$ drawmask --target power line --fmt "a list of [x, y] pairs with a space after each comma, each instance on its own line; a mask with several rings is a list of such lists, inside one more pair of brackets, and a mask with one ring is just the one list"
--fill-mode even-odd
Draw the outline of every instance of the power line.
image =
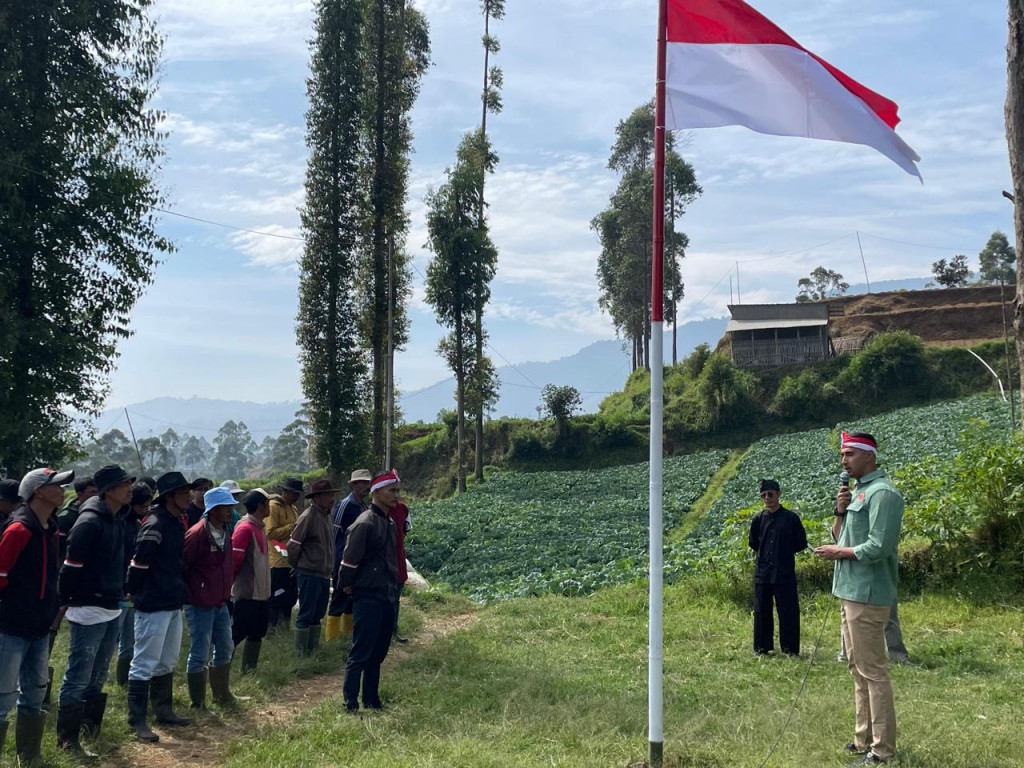
[[855, 233], [851, 232], [838, 237], [823, 243], [810, 247], [769, 256], [747, 259], [738, 260], [738, 263], [753, 263], [773, 260], [806, 253], [838, 242], [854, 235]]
[[305, 238], [297, 236], [287, 235], [235, 226], [211, 220], [185, 214], [154, 206], [150, 206], [156, 211], [170, 215], [214, 226], [236, 231], [249, 233], [267, 237], [271, 237], [306, 243]]
[[864, 236], [897, 244], [918, 248], [932, 250], [968, 252], [975, 250], [972, 248], [965, 248], [946, 246], [928, 245], [903, 241], [872, 234], [867, 232], [861, 232]]

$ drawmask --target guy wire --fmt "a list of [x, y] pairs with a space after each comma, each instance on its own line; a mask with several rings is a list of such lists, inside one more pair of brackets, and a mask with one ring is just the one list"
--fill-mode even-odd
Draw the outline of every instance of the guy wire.
[[831, 615], [833, 600], [829, 600], [827, 609], [813, 648], [805, 666], [804, 674], [799, 687], [795, 695], [785, 722], [776, 740], [758, 768], [765, 768], [777, 749], [791, 722], [797, 706], [803, 694], [809, 674], [810, 669], [816, 657], [825, 628]]

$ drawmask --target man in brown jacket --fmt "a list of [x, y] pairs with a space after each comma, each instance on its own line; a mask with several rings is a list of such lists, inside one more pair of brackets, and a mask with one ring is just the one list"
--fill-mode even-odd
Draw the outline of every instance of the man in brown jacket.
[[364, 708], [383, 709], [379, 694], [380, 668], [387, 655], [395, 624], [395, 607], [399, 597], [396, 527], [388, 513], [398, 502], [400, 481], [396, 470], [375, 478], [371, 484], [372, 504], [348, 529], [339, 578], [340, 586], [353, 597], [353, 644], [347, 659], [343, 690], [346, 712], [358, 712], [360, 687]]
[[268, 626], [274, 628], [280, 620], [284, 629], [288, 628], [292, 610], [297, 600], [296, 577], [288, 561], [285, 549], [295, 526], [298, 516], [296, 504], [302, 496], [303, 486], [301, 479], [292, 477], [286, 479], [280, 489], [280, 494], [271, 497], [268, 517], [264, 524], [269, 547], [269, 559], [271, 570], [271, 597], [269, 607]]
[[337, 491], [327, 479], [314, 482], [307, 496], [313, 503], [300, 515], [287, 545], [288, 561], [296, 569], [299, 600], [299, 611], [296, 619], [295, 646], [299, 656], [314, 652], [319, 645], [322, 621], [327, 609], [334, 558], [334, 534], [331, 513]]

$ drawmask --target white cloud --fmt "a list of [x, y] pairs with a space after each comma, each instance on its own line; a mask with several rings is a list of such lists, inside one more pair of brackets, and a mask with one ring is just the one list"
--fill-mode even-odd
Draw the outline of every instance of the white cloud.
[[270, 0], [157, 0], [155, 8], [161, 29], [167, 36], [166, 55], [169, 60], [227, 60], [240, 55], [256, 56], [274, 53], [304, 58], [306, 54], [306, 41], [311, 35], [312, 3], [307, 1]]
[[275, 269], [297, 269], [296, 264], [302, 253], [303, 242], [291, 238], [299, 238], [302, 232], [297, 228], [290, 228], [277, 225], [269, 225], [258, 231], [264, 234], [252, 232], [237, 232], [229, 238], [238, 250], [249, 257], [249, 266], [267, 267]]

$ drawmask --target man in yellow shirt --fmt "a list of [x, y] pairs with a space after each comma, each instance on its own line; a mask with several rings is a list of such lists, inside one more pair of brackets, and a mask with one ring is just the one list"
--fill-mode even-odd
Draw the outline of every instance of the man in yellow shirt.
[[275, 628], [281, 620], [283, 629], [288, 630], [292, 610], [298, 598], [295, 574], [288, 561], [287, 554], [287, 545], [297, 521], [299, 513], [295, 503], [302, 497], [303, 486], [300, 478], [286, 478], [280, 489], [280, 494], [271, 497], [269, 514], [266, 520], [266, 535], [269, 545], [269, 556], [271, 572], [271, 593], [268, 623], [269, 627]]

